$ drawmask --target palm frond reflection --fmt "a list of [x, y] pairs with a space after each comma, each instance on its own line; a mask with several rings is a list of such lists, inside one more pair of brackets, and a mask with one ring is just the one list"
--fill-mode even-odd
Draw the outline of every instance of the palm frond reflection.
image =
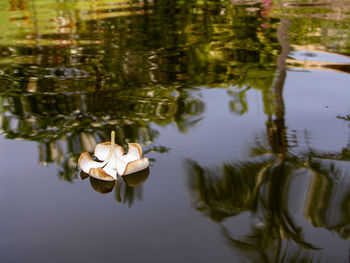
[[[304, 217], [315, 227], [322, 227], [338, 234], [341, 238], [349, 239], [350, 216], [349, 211], [350, 195], [348, 175], [342, 168], [341, 164], [331, 160], [325, 160], [313, 157], [313, 153], [302, 153], [296, 156], [288, 152], [281, 160], [280, 154], [271, 154], [272, 150], [259, 147], [251, 149], [256, 155], [247, 161], [236, 161], [229, 163], [225, 163], [215, 168], [203, 167], [193, 160], [187, 160], [189, 174], [188, 181], [194, 208], [216, 222], [221, 223], [223, 233], [229, 244], [239, 250], [249, 250], [251, 254], [258, 255], [259, 262], [283, 262], [281, 258], [274, 261], [278, 255], [285, 253], [286, 245], [295, 247], [293, 254], [302, 251], [307, 254], [309, 250], [317, 250], [318, 246], [305, 239], [303, 227], [299, 219], [292, 211], [292, 207], [297, 207], [297, 211], [304, 211]], [[258, 224], [252, 225], [252, 232], [244, 237], [236, 236], [224, 225], [227, 219], [237, 216], [245, 212], [249, 213], [253, 221], [258, 220]], [[303, 178], [300, 185], [296, 185], [295, 178]]]

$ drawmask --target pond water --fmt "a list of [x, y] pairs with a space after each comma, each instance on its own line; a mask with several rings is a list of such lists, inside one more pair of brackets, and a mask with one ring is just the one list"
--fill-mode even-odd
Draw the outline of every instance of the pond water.
[[[0, 180], [0, 262], [11, 262], [349, 262], [350, 258], [350, 30], [350, 1], [312, 0], [280, 1], [134, 0], [5, 0], [0, 2], [0, 159], [2, 170]], [[149, 172], [126, 176], [115, 182], [106, 182], [87, 177], [76, 166], [82, 152], [93, 152], [95, 144], [110, 140], [111, 131], [116, 131], [116, 142], [126, 148], [128, 142], [139, 142], [150, 161]]]

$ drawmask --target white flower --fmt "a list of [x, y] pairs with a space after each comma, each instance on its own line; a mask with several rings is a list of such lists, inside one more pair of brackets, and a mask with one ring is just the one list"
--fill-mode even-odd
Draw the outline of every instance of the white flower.
[[128, 150], [127, 154], [124, 154], [124, 149], [120, 146], [115, 143], [115, 134], [114, 130], [111, 134], [111, 142], [100, 143], [95, 146], [94, 154], [97, 159], [102, 162], [94, 161], [90, 155], [86, 152], [80, 155], [78, 162], [79, 167], [86, 173], [95, 178], [107, 181], [111, 181], [116, 180], [118, 175], [122, 176], [137, 172], [147, 168], [149, 166], [149, 162], [148, 158], [142, 158], [142, 147], [137, 143], [128, 143]]

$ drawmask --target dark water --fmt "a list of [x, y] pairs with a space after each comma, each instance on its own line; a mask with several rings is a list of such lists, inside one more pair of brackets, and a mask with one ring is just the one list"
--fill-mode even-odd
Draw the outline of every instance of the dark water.
[[[0, 180], [0, 262], [349, 262], [350, 214], [350, 1], [205, 1], [31, 0], [2, 0], [0, 4], [0, 162], [2, 169]], [[82, 177], [77, 167], [77, 159], [82, 152], [92, 152], [96, 143], [108, 141], [112, 130], [116, 131], [118, 143], [125, 146], [128, 142], [139, 142], [151, 162], [150, 173], [110, 183]]]

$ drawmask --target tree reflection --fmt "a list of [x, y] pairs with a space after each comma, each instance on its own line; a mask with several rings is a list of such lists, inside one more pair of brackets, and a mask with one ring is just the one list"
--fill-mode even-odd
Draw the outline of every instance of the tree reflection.
[[[54, 162], [60, 167], [59, 176], [69, 181], [78, 176], [74, 171], [78, 155], [83, 151], [92, 151], [91, 145], [107, 139], [111, 130], [116, 130], [119, 144], [125, 145], [127, 141], [136, 141], [155, 151], [160, 149], [154, 145], [159, 133], [156, 127], [174, 124], [181, 132], [185, 132], [201, 121], [205, 109], [202, 101], [194, 95], [192, 86], [242, 86], [251, 85], [255, 82], [268, 83], [274, 79], [270, 69], [274, 67], [275, 54], [279, 47], [274, 38], [274, 28], [262, 30], [259, 18], [251, 14], [242, 6], [212, 1], [185, 3], [169, 1], [127, 1], [121, 5], [104, 1], [92, 6], [88, 1], [37, 1], [23, 1], [25, 10], [17, 10], [17, 1], [6, 2], [0, 21], [10, 22], [6, 35], [0, 42], [0, 108], [2, 133], [9, 139], [23, 139], [39, 142], [39, 161], [45, 164]], [[266, 74], [257, 80], [256, 75], [257, 70]], [[52, 6], [56, 6], [58, 11], [52, 12]], [[242, 31], [242, 26], [246, 26], [248, 30]], [[231, 107], [236, 108], [234, 100]]]
[[[322, 227], [335, 232], [345, 239], [349, 238], [350, 213], [348, 208], [350, 192], [349, 187], [348, 174], [332, 161], [326, 161], [313, 157], [313, 153], [307, 153], [293, 154], [289, 152], [282, 158], [272, 151], [272, 148], [267, 148], [270, 152], [259, 156], [253, 157], [248, 161], [238, 161], [231, 163], [226, 163], [217, 169], [200, 167], [195, 161], [188, 161], [189, 169], [189, 184], [196, 209], [216, 222], [221, 223], [223, 233], [230, 244], [244, 254], [247, 258], [252, 257], [252, 262], [284, 262], [282, 254], [286, 253], [289, 256], [300, 253], [307, 255], [309, 249], [313, 250], [318, 248], [303, 237], [303, 229], [298, 224], [295, 216], [291, 211], [291, 207], [299, 206], [299, 198], [303, 198], [300, 210], [304, 210], [304, 216], [316, 227]], [[225, 219], [247, 212], [259, 222], [254, 225], [251, 234], [236, 238], [225, 225]], [[302, 177], [305, 185], [299, 184], [297, 189], [293, 188], [293, 179]], [[302, 192], [307, 189], [306, 197]], [[264, 153], [259, 146], [260, 153]]]
[[[267, 128], [266, 136], [260, 136], [250, 150], [251, 158], [247, 161], [237, 161], [230, 163], [224, 163], [221, 167], [213, 168], [206, 168], [191, 160], [187, 161], [189, 173], [189, 184], [196, 209], [216, 222], [220, 223], [223, 234], [230, 245], [241, 253], [245, 260], [249, 259], [253, 262], [308, 262], [316, 259], [314, 251], [320, 249], [304, 238], [304, 230], [298, 223], [297, 217], [291, 212], [291, 206], [298, 207], [299, 198], [304, 198], [301, 205], [304, 209], [304, 216], [316, 227], [323, 227], [337, 233], [343, 238], [349, 238], [350, 215], [348, 211], [350, 191], [348, 187], [349, 183], [346, 179], [347, 175], [331, 158], [320, 158], [321, 154], [310, 148], [305, 151], [297, 152], [298, 138], [289, 136], [285, 122], [285, 111], [283, 97], [283, 88], [286, 75], [286, 59], [289, 53], [288, 30], [290, 23], [289, 18], [282, 18], [277, 34], [282, 50], [277, 59], [278, 74], [273, 86], [275, 111], [268, 113]], [[224, 220], [243, 213], [248, 212], [257, 223], [253, 225], [250, 233], [242, 237], [235, 237], [226, 225]], [[293, 180], [296, 176], [304, 178], [306, 185], [299, 184], [295, 190], [293, 186]], [[306, 198], [302, 193], [306, 186]], [[341, 180], [344, 184], [339, 184], [337, 180]]]
[[70, 181], [75, 176], [74, 169], [80, 153], [84, 151], [92, 152], [95, 144], [102, 141], [108, 141], [110, 130], [116, 130], [118, 143], [124, 145], [129, 141], [139, 142], [146, 146], [146, 151], [158, 151], [163, 152], [167, 149], [153, 144], [159, 134], [152, 124], [165, 125], [176, 123], [181, 131], [185, 131], [200, 120], [203, 109], [203, 103], [195, 98], [191, 98], [183, 92], [179, 94], [173, 89], [163, 89], [159, 87], [153, 87], [148, 89], [137, 92], [130, 90], [116, 92], [110, 91], [89, 94], [22, 94], [3, 94], [0, 102], [1, 114], [1, 123], [2, 133], [9, 139], [23, 139], [39, 142], [40, 162], [45, 164], [54, 162], [61, 167], [60, 176]]
[[[129, 141], [135, 141], [144, 145], [147, 151], [165, 152], [168, 148], [155, 145], [159, 134], [157, 127], [174, 124], [180, 132], [186, 132], [202, 120], [205, 109], [204, 103], [196, 96], [194, 87], [224, 87], [231, 98], [230, 107], [235, 114], [242, 115], [249, 110], [246, 93], [250, 88], [261, 91], [264, 104], [264, 112], [268, 115], [267, 128], [269, 144], [263, 147], [260, 141], [252, 152], [262, 156], [251, 162], [224, 166], [227, 183], [213, 182], [223, 189], [206, 200], [211, 209], [202, 209], [217, 221], [244, 211], [254, 211], [258, 207], [256, 198], [269, 173], [285, 173], [279, 180], [272, 178], [271, 185], [276, 189], [290, 177], [292, 166], [303, 167], [308, 163], [311, 167], [323, 167], [315, 161], [314, 155], [306, 154], [301, 160], [290, 152], [291, 145], [286, 136], [282, 90], [286, 68], [285, 61], [289, 46], [283, 43], [283, 38], [276, 39], [276, 28], [281, 19], [268, 14], [270, 7], [264, 6], [263, 16], [254, 10], [261, 6], [260, 1], [169, 1], [123, 1], [123, 5], [116, 1], [101, 0], [96, 2], [59, 0], [11, 1], [0, 2], [0, 31], [5, 34], [0, 40], [0, 118], [1, 132], [7, 139], [24, 139], [38, 142], [40, 163], [56, 163], [59, 167], [59, 177], [71, 182], [77, 175], [75, 167], [79, 154], [84, 151], [91, 152], [96, 142], [107, 141], [111, 130], [116, 130], [118, 143], [124, 145]], [[325, 37], [322, 29], [312, 20], [299, 19], [291, 14], [294, 27], [291, 36], [298, 45], [323, 42], [327, 38], [326, 46], [332, 48], [334, 34], [342, 35], [344, 40], [338, 50], [344, 53], [349, 53], [348, 34], [343, 33], [347, 21], [326, 21], [335, 31]], [[248, 180], [243, 187], [221, 196], [227, 186]], [[272, 215], [278, 218], [283, 211], [279, 211], [280, 202], [273, 205]], [[255, 178], [241, 178], [244, 173], [253, 172], [261, 175]], [[274, 222], [287, 231], [288, 221]], [[203, 174], [201, 182], [205, 190], [207, 177]], [[194, 170], [207, 171], [193, 164]], [[219, 206], [226, 198], [228, 206]], [[230, 208], [231, 202], [236, 202], [235, 209]], [[294, 230], [290, 233], [301, 240]], [[276, 69], [280, 77], [275, 79]], [[307, 34], [311, 39], [303, 39]]]

